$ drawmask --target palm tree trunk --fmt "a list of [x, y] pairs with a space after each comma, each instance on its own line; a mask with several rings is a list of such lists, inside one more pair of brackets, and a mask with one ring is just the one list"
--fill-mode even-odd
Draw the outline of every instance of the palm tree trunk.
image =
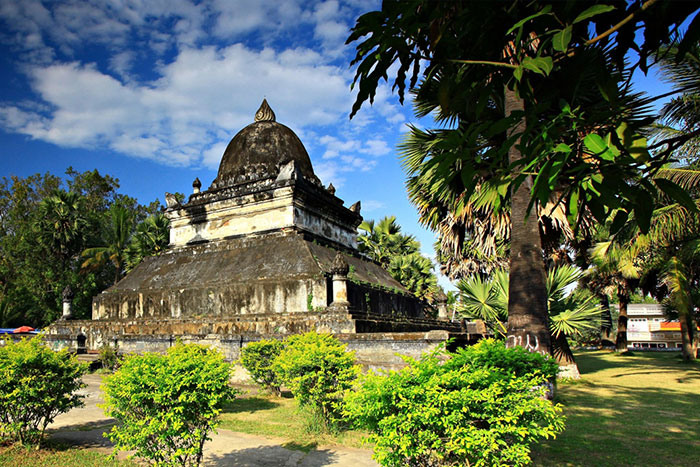
[[681, 315], [679, 318], [681, 331], [682, 349], [682, 354], [683, 360], [688, 361], [695, 360], [695, 357], [697, 350], [693, 348], [694, 341], [693, 328], [694, 323], [692, 319], [689, 315]]
[[553, 348], [553, 354], [560, 368], [558, 376], [560, 378], [580, 379], [580, 373], [567, 339], [564, 333], [560, 333], [554, 337]]
[[[528, 350], [547, 355], [552, 355], [551, 337], [548, 325], [547, 298], [544, 264], [539, 231], [536, 215], [526, 215], [530, 197], [531, 180], [529, 176], [518, 188], [511, 193], [511, 227], [508, 320], [508, 332], [506, 345], [510, 347], [521, 346]], [[505, 87], [505, 112], [507, 116], [524, 110], [524, 102], [512, 91]], [[519, 148], [520, 137], [509, 149], [509, 162], [513, 164], [522, 158]], [[517, 125], [509, 130], [509, 136], [516, 133], [523, 133], [525, 129], [525, 121], [523, 117]]]
[[695, 352], [694, 354], [696, 358], [696, 359], [700, 358], [700, 337], [698, 331], [697, 331], [700, 326], [700, 317], [699, 315], [696, 319], [697, 323], [693, 322], [693, 324], [695, 327], [694, 329], [693, 327], [694, 333], [693, 348]]
[[627, 337], [627, 324], [628, 320], [627, 311], [629, 300], [629, 294], [624, 291], [618, 291], [619, 312], [616, 341], [616, 352], [623, 353], [628, 351], [627, 344], [628, 346]]
[[601, 303], [603, 311], [603, 316], [601, 322], [601, 334], [600, 332], [601, 345], [605, 346], [605, 341], [611, 341], [612, 321], [612, 316], [610, 310], [610, 306], [608, 298], [606, 294], [602, 294], [598, 296]]

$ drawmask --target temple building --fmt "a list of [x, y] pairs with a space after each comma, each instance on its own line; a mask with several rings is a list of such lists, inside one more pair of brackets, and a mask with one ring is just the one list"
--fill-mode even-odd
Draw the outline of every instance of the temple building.
[[195, 178], [192, 193], [184, 204], [166, 192], [166, 215], [170, 220], [170, 246], [162, 255], [147, 258], [119, 282], [93, 299], [92, 320], [63, 319], [49, 327], [47, 339], [57, 347], [69, 347], [95, 351], [103, 345], [116, 345], [123, 352], [162, 351], [176, 340], [213, 344], [234, 360], [247, 341], [315, 330], [334, 334], [364, 355], [370, 367], [382, 352], [389, 361], [394, 352], [414, 354], [450, 337], [466, 342], [478, 338], [476, 327], [456, 324], [444, 318], [431, 318], [424, 303], [418, 300], [378, 264], [357, 251], [357, 228], [362, 220], [359, 201], [346, 208], [332, 184], [325, 188], [315, 174], [306, 148], [292, 130], [278, 122], [265, 99], [252, 122], [235, 135], [224, 152], [217, 176], [207, 190], [201, 190], [201, 182]]

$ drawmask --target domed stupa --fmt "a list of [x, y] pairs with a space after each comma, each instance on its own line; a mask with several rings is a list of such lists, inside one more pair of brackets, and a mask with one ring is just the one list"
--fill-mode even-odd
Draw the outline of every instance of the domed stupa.
[[[205, 191], [198, 177], [193, 181], [193, 192], [184, 204], [166, 192], [166, 215], [170, 220], [170, 246], [162, 255], [147, 258], [117, 284], [93, 298], [92, 320], [75, 321], [65, 320], [50, 327], [48, 339], [58, 346], [74, 346], [82, 340], [89, 351], [106, 344], [116, 345], [123, 351], [165, 350], [177, 337], [185, 341], [203, 341], [221, 348], [229, 358], [236, 358], [241, 347], [250, 340], [310, 331], [333, 333], [371, 356], [380, 348], [389, 349], [390, 361], [394, 356], [396, 340], [423, 351], [426, 342], [443, 341], [450, 335], [464, 340], [470, 337], [459, 325], [425, 316], [426, 304], [418, 300], [377, 263], [361, 255], [357, 249], [357, 227], [362, 221], [359, 201], [347, 208], [331, 184], [325, 189], [315, 174], [306, 148], [292, 130], [278, 122], [267, 101], [263, 100], [254, 122], [236, 133], [223, 154], [216, 178]], [[427, 339], [425, 333], [437, 330], [442, 333]]]

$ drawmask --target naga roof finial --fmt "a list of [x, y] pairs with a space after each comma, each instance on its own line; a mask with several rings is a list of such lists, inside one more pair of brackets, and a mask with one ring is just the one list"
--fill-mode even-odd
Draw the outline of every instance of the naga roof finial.
[[276, 117], [273, 111], [270, 107], [266, 100], [264, 98], [260, 107], [257, 111], [255, 115], [255, 122], [263, 122], [261, 121], [276, 122]]

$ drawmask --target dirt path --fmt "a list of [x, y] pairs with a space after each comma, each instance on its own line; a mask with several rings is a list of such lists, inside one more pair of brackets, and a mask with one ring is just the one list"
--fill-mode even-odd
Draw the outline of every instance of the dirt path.
[[[333, 446], [329, 447], [320, 446], [307, 453], [286, 447], [289, 443], [283, 439], [262, 437], [219, 429], [217, 434], [212, 434], [212, 440], [204, 445], [204, 466], [277, 467], [318, 467], [323, 466], [374, 467], [378, 465], [371, 457], [371, 451]], [[83, 389], [85, 407], [73, 410], [56, 418], [53, 424], [49, 427], [51, 439], [104, 452], [111, 452], [112, 445], [110, 441], [102, 436], [114, 420], [106, 418], [101, 408], [97, 406], [102, 400], [99, 388], [100, 376], [91, 374], [84, 377], [87, 388]]]

